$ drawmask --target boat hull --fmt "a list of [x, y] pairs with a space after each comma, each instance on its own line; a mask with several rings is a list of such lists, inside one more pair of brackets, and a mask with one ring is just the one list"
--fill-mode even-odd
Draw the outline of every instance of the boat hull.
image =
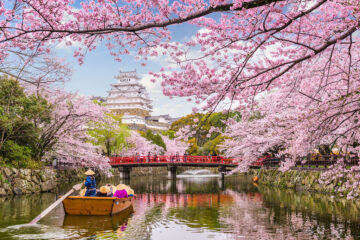
[[72, 196], [68, 196], [63, 202], [64, 209], [66, 214], [71, 215], [113, 215], [121, 212], [127, 209], [132, 206], [133, 202], [133, 197], [126, 198], [104, 197], [94, 197]]

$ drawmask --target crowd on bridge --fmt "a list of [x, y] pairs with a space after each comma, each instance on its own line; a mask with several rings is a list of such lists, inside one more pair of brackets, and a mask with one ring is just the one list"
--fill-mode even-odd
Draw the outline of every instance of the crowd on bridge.
[[111, 159], [110, 164], [114, 162], [119, 163], [146, 163], [175, 162], [181, 162], [185, 163], [190, 162], [212, 162], [231, 161], [232, 163], [232, 159], [226, 159], [220, 156], [213, 156], [209, 154], [210, 155], [204, 156], [194, 156], [188, 155], [185, 151], [184, 155], [180, 155], [179, 152], [174, 153], [176, 154], [171, 153], [170, 155], [162, 155], [152, 154], [149, 151], [147, 155], [136, 152], [135, 155], [131, 156], [113, 156], [109, 158]]

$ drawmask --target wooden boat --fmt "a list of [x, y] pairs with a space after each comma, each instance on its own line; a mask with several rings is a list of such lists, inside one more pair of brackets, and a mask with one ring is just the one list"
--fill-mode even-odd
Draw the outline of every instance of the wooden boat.
[[68, 196], [63, 202], [63, 206], [66, 214], [71, 215], [112, 215], [117, 214], [127, 209], [132, 206], [133, 202], [133, 197], [124, 198], [108, 197], [94, 197], [72, 196]]

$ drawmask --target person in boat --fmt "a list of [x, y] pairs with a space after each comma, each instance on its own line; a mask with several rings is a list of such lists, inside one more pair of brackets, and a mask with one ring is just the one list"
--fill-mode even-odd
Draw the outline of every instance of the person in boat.
[[126, 190], [124, 189], [120, 189], [122, 190], [116, 190], [114, 194], [114, 197], [121, 198], [128, 198], [128, 195]]
[[108, 183], [108, 184], [105, 185], [110, 189], [110, 192], [108, 193], [108, 197], [113, 197], [113, 192], [114, 194], [113, 188], [114, 186]]
[[86, 189], [85, 196], [96, 196], [96, 184], [95, 173], [90, 169], [84, 173], [87, 175], [85, 182]]
[[134, 195], [134, 190], [130, 188], [127, 192], [128, 193], [128, 197], [133, 197]]
[[101, 187], [100, 188], [100, 189], [96, 194], [97, 197], [112, 197], [113, 195], [113, 193], [112, 193], [110, 188], [107, 186], [103, 186]]

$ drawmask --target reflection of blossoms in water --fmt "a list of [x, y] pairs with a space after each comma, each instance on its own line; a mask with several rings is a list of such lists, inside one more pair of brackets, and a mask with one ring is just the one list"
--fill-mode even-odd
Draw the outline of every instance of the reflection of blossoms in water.
[[[199, 224], [195, 219], [193, 223], [190, 218], [201, 213], [203, 208], [210, 209], [215, 213], [217, 213], [220, 206], [228, 206], [233, 204], [234, 199], [230, 195], [221, 193], [213, 194], [154, 194], [147, 193], [143, 194], [137, 194], [136, 200], [134, 205], [135, 213], [130, 219], [126, 228], [125, 234], [123, 234], [121, 239], [156, 239], [157, 234], [152, 231], [164, 228], [166, 228], [174, 222], [178, 224], [179, 220], [185, 225], [189, 224], [190, 229], [194, 228], [194, 223]], [[206, 228], [211, 231], [211, 224], [207, 225], [205, 224], [197, 227]], [[214, 219], [208, 219], [209, 222], [214, 221]], [[218, 234], [222, 235], [219, 231]]]
[[[295, 199], [291, 199], [292, 206], [287, 206], [284, 196], [270, 196], [278, 198], [279, 202], [272, 198], [270, 202], [264, 201], [260, 193], [240, 193], [230, 190], [226, 190], [226, 193], [232, 196], [235, 204], [228, 208], [221, 208], [220, 223], [226, 226], [225, 230], [233, 233], [227, 238], [232, 240], [243, 239], [279, 239], [279, 235], [283, 237], [280, 239], [338, 239], [347, 236], [351, 236], [350, 228], [346, 229], [346, 224], [341, 222], [339, 217], [337, 221], [327, 222], [308, 211], [307, 204], [303, 203], [294, 203]], [[300, 206], [306, 208], [306, 211], [302, 211], [295, 208]], [[302, 199], [297, 196], [296, 200], [301, 201]], [[268, 206], [269, 202], [271, 206]]]

